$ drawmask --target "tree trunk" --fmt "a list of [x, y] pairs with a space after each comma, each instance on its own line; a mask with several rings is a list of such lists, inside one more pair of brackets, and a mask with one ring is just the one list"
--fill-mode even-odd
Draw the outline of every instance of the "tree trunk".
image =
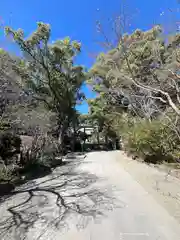
[[65, 129], [66, 129], [64, 124], [63, 126], [61, 125], [58, 130], [58, 143], [60, 152], [63, 153], [64, 151], [64, 141]]
[[73, 143], [72, 148], [73, 153], [75, 151], [75, 147], [76, 135], [76, 129], [74, 121], [73, 123], [73, 141], [72, 145]]
[[100, 141], [99, 132], [99, 126], [97, 129], [97, 139], [98, 145], [100, 145]]
[[105, 143], [107, 147], [108, 145], [108, 137], [109, 136], [105, 135]]

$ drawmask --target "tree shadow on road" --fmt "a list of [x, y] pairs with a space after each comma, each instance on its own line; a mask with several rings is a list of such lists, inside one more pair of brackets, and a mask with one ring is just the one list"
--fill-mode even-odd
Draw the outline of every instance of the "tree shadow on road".
[[[57, 169], [50, 175], [35, 181], [31, 181], [12, 192], [10, 196], [1, 203], [0, 213], [1, 217], [0, 222], [0, 239], [20, 239], [43, 239], [46, 234], [46, 231], [59, 231], [63, 229], [68, 230], [71, 224], [75, 224], [77, 228], [84, 228], [93, 219], [99, 219], [110, 210], [114, 208], [116, 203], [112, 193], [108, 190], [99, 188], [97, 184], [101, 181], [96, 175], [81, 171], [76, 171], [76, 168], [83, 160], [76, 157], [76, 160], [68, 160], [67, 164]], [[30, 238], [27, 236], [31, 234]]]

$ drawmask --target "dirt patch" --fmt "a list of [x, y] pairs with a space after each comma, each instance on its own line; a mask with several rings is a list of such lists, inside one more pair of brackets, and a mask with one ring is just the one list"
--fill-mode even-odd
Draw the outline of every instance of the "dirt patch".
[[157, 202], [163, 206], [170, 214], [177, 219], [180, 224], [180, 178], [179, 180], [180, 172], [179, 168], [174, 169], [174, 166], [166, 165], [165, 164], [159, 165], [148, 165], [142, 162], [135, 160], [130, 159], [132, 158], [127, 157], [125, 153], [119, 151], [117, 154], [117, 160], [126, 171], [140, 184], [155, 198]]

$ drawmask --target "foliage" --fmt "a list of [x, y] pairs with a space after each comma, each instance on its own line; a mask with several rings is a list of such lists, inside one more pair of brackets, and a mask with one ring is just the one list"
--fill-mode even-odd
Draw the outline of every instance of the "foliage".
[[114, 116], [114, 120], [113, 124], [114, 130], [121, 138], [123, 142], [123, 148], [126, 152], [130, 154], [141, 158], [148, 162], [159, 163], [163, 161], [179, 161], [180, 151], [180, 141], [179, 134], [176, 132], [179, 127], [179, 121], [176, 122], [177, 130], [171, 121], [175, 122], [176, 120], [172, 114], [168, 115], [172, 118], [166, 118], [162, 116], [161, 117], [151, 121], [137, 117], [133, 117], [125, 112], [125, 114], [119, 115]]
[[159, 110], [164, 111], [169, 104], [174, 109], [175, 109], [170, 100], [174, 101], [175, 104], [178, 103], [177, 96], [177, 90], [178, 86], [175, 81], [178, 83], [178, 77], [180, 54], [179, 48], [180, 38], [180, 34], [175, 34], [167, 43], [163, 38], [161, 26], [156, 26], [145, 32], [138, 30], [134, 31], [132, 34], [128, 34], [121, 36], [119, 43], [116, 47], [105, 54], [100, 54], [98, 57], [96, 62], [90, 71], [89, 76], [89, 82], [93, 87], [93, 89], [99, 93], [103, 93], [107, 100], [112, 105], [118, 105], [118, 107], [126, 103], [134, 114], [146, 118], [151, 119], [159, 114]]
[[155, 155], [160, 157], [159, 161], [162, 160], [162, 157], [165, 157], [166, 153], [169, 152], [171, 147], [167, 141], [169, 133], [165, 127], [158, 121], [149, 122], [145, 120], [141, 120], [141, 121], [136, 122], [134, 126], [130, 128], [129, 129], [124, 135], [126, 141], [125, 142], [125, 146], [128, 150], [129, 151], [138, 155], [144, 158], [150, 155], [154, 156]]
[[9, 117], [11, 113], [12, 106], [20, 103], [21, 89], [18, 83], [19, 76], [15, 72], [13, 69], [13, 65], [17, 64], [17, 59], [12, 56], [7, 52], [3, 50], [1, 51], [0, 52], [0, 115], [1, 117], [9, 119]]
[[20, 137], [12, 134], [13, 133], [7, 132], [2, 132], [0, 136], [0, 156], [4, 162], [5, 165], [8, 165], [12, 159], [16, 154], [20, 152], [21, 141]]
[[80, 51], [81, 47], [80, 42], [72, 41], [68, 38], [56, 41], [54, 44], [50, 44], [49, 41], [51, 33], [50, 24], [38, 23], [37, 30], [32, 33], [29, 38], [26, 39], [22, 30], [15, 31], [7, 26], [6, 31], [7, 35], [11, 35], [22, 51], [24, 55], [24, 59], [21, 60], [18, 66], [15, 66], [17, 72], [21, 77], [21, 86], [30, 90], [34, 98], [40, 102], [43, 102], [47, 109], [55, 113], [56, 113], [57, 129], [58, 127], [59, 138], [61, 145], [63, 142], [63, 137], [65, 132], [69, 126], [69, 124], [73, 121], [76, 114], [75, 105], [84, 98], [84, 96], [80, 89], [84, 80], [84, 76], [83, 67], [74, 65], [74, 59]]
[[38, 164], [47, 165], [51, 166], [51, 164], [57, 154], [59, 154], [59, 149], [57, 140], [50, 136], [42, 134], [43, 135], [37, 135], [33, 137], [27, 136], [21, 136], [22, 142], [22, 147], [20, 163], [22, 166]]
[[[2, 180], [6, 179], [10, 182], [15, 175], [19, 180], [22, 175], [31, 178], [34, 173], [37, 177], [42, 170], [46, 174], [50, 172], [55, 163], [55, 155], [62, 155], [63, 149], [64, 136], [73, 129], [78, 128], [79, 120], [79, 115], [75, 107], [84, 100], [84, 95], [81, 88], [85, 78], [84, 70], [82, 66], [76, 66], [74, 63], [76, 57], [81, 51], [81, 44], [75, 41], [71, 41], [68, 37], [53, 43], [49, 42], [51, 31], [49, 24], [38, 23], [37, 30], [32, 33], [28, 38], [25, 38], [22, 30], [15, 31], [9, 27], [5, 27], [6, 34], [12, 36], [13, 40], [19, 47], [22, 53], [22, 57], [13, 56], [4, 50], [0, 49], [0, 96], [1, 118], [0, 125], [1, 131], [0, 152], [3, 164], [0, 168]], [[28, 138], [29, 145], [25, 143], [24, 138]], [[56, 161], [56, 165], [61, 163], [60, 159]], [[15, 139], [20, 139], [17, 146]], [[15, 168], [10, 170], [11, 163]], [[4, 162], [6, 166], [3, 168]]]
[[3, 182], [7, 182], [11, 180], [12, 179], [12, 175], [13, 175], [11, 170], [7, 169], [3, 167], [1, 167], [0, 170], [0, 183]]
[[[96, 98], [89, 101], [90, 107], [90, 118], [94, 118], [102, 125], [104, 130], [108, 129], [117, 136], [123, 140], [126, 150], [149, 161], [153, 158], [155, 162], [166, 160], [177, 160], [179, 156], [180, 137], [179, 132], [179, 105], [180, 101], [179, 92], [180, 87], [179, 83], [180, 53], [179, 49], [180, 39], [180, 33], [175, 33], [167, 42], [163, 36], [163, 29], [158, 25], [147, 31], [142, 31], [138, 29], [131, 34], [119, 35], [119, 41], [117, 45], [106, 52], [99, 54], [94, 65], [90, 70], [88, 76], [88, 83], [98, 95]], [[104, 131], [105, 136], [111, 134]]]
[[20, 59], [10, 54], [6, 51], [2, 50], [0, 53], [0, 105], [1, 112], [0, 113], [0, 125], [1, 131], [9, 130], [14, 133], [19, 134], [28, 134], [32, 135], [38, 132], [41, 133], [46, 132], [50, 129], [51, 125], [50, 123], [55, 123], [49, 119], [53, 113], [47, 111], [42, 104], [38, 103], [36, 99], [33, 98], [31, 92], [26, 88], [23, 89], [20, 83], [20, 78], [19, 74], [15, 70], [16, 66], [18, 66], [20, 62]]

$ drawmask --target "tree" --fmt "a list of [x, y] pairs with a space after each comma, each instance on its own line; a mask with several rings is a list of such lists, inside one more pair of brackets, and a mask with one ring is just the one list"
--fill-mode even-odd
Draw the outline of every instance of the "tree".
[[90, 108], [89, 117], [89, 121], [91, 121], [95, 127], [96, 125], [97, 127], [97, 129], [98, 133], [97, 132], [98, 140], [99, 143], [99, 134], [104, 136], [106, 144], [108, 143], [108, 138], [114, 141], [117, 136], [113, 124], [115, 117], [115, 113], [112, 108], [114, 108], [110, 105], [109, 105], [106, 98], [104, 98], [103, 93], [96, 98], [95, 99], [91, 99], [88, 101]]
[[81, 87], [85, 77], [83, 67], [74, 65], [74, 60], [78, 53], [80, 53], [81, 47], [80, 42], [72, 41], [68, 38], [61, 40], [59, 40], [52, 44], [49, 43], [51, 32], [50, 24], [40, 23], [37, 24], [37, 30], [32, 33], [29, 38], [25, 39], [23, 31], [19, 29], [15, 31], [9, 27], [6, 27], [6, 34], [11, 35], [20, 48], [23, 54], [23, 57], [18, 66], [15, 66], [18, 73], [21, 77], [22, 81], [21, 83], [23, 88], [30, 90], [34, 98], [40, 102], [43, 102], [47, 109], [55, 113], [56, 115], [58, 138], [59, 136], [59, 142], [62, 146], [64, 135], [73, 119], [76, 114], [75, 105], [84, 98], [84, 94], [81, 91]]
[[137, 29], [134, 33], [121, 36], [118, 46], [105, 54], [101, 54], [97, 59], [96, 63], [90, 71], [90, 82], [94, 87], [95, 91], [103, 92], [112, 97], [120, 100], [119, 103], [122, 104], [122, 100], [126, 100], [130, 103], [129, 108], [135, 111], [135, 113], [142, 117], [145, 117], [150, 119], [157, 114], [158, 109], [165, 110], [169, 106], [179, 115], [179, 110], [176, 105], [179, 101], [179, 96], [178, 94], [179, 88], [177, 84], [179, 77], [179, 62], [180, 54], [179, 50], [180, 36], [179, 34], [174, 35], [172, 39], [167, 44], [161, 35], [162, 31], [161, 26], [155, 26], [155, 27], [145, 32]]
[[[128, 149], [138, 153], [138, 148], [145, 156], [150, 155], [153, 157], [161, 152], [161, 158], [166, 157], [170, 159], [175, 159], [179, 158], [179, 143], [180, 139], [179, 124], [179, 106], [180, 100], [179, 93], [180, 87], [179, 83], [180, 77], [180, 53], [179, 49], [180, 41], [180, 35], [177, 31], [167, 42], [163, 35], [163, 29], [158, 25], [147, 31], [136, 30], [131, 34], [120, 34], [118, 43], [115, 47], [111, 47], [106, 53], [101, 53], [90, 71], [88, 83], [92, 85], [95, 92], [99, 95], [93, 102], [98, 102], [99, 107], [97, 109], [99, 113], [105, 113], [103, 117], [107, 121], [111, 115], [110, 127], [119, 135], [122, 136], [125, 144]], [[151, 134], [143, 135], [146, 130]], [[107, 109], [106, 113], [102, 111], [105, 107]], [[142, 132], [141, 124], [145, 128]], [[153, 149], [150, 143], [154, 144]]]
[[1, 113], [0, 111], [1, 119], [1, 131], [4, 131], [8, 128], [15, 133], [31, 135], [39, 132], [43, 133], [47, 132], [50, 125], [50, 117], [52, 113], [47, 111], [42, 104], [38, 103], [32, 96], [31, 92], [27, 89], [23, 89], [20, 83], [20, 77], [15, 70], [16, 65], [18, 65], [21, 60], [17, 57], [12, 55], [5, 50], [1, 49], [0, 54], [0, 87], [1, 91], [0, 96], [0, 105]]
[[20, 103], [19, 102], [19, 97], [21, 94], [21, 90], [22, 90], [18, 84], [18, 80], [19, 78], [17, 74], [13, 71], [13, 65], [16, 64], [16, 59], [11, 56], [5, 51], [2, 49], [0, 49], [0, 115], [4, 117], [8, 114], [9, 116], [8, 111], [10, 114], [12, 105]]

